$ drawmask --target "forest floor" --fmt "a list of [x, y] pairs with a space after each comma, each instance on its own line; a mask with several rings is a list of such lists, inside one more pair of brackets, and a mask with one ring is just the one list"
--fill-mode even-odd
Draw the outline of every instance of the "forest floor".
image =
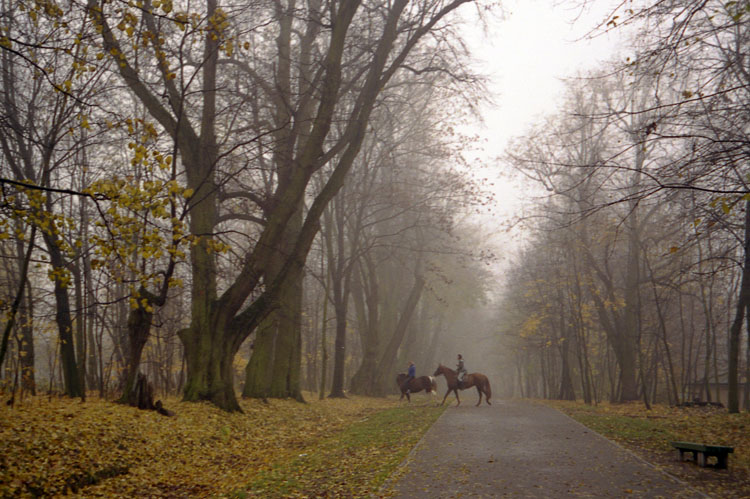
[[[427, 431], [449, 423], [451, 418], [439, 418], [446, 408], [436, 407], [433, 400], [417, 395], [411, 404], [393, 399], [356, 398], [319, 400], [315, 394], [304, 394], [309, 402], [241, 400], [243, 413], [227, 414], [210, 405], [167, 399], [164, 405], [177, 414], [173, 418], [93, 398], [85, 402], [55, 397], [28, 398], [14, 407], [0, 406], [0, 497], [74, 495], [84, 497], [304, 497], [308, 496], [359, 497], [390, 494], [387, 484], [402, 477], [409, 468], [401, 465]], [[581, 403], [542, 402], [565, 413], [671, 475], [714, 497], [750, 497], [750, 413], [729, 415], [723, 410], [656, 406], [648, 412], [639, 404], [587, 406]], [[735, 446], [727, 471], [701, 468], [692, 463], [678, 463], [668, 441], [685, 440]], [[510, 443], [520, 439], [523, 449], [527, 445], [521, 432], [509, 423], [528, 424], [541, 413], [532, 410], [533, 416], [513, 418], [512, 403], [499, 401], [491, 407], [476, 408], [469, 404], [446, 409], [469, 418], [487, 416], [501, 427]], [[536, 481], [528, 487], [538, 486], [539, 469], [527, 468], [510, 476], [510, 482]], [[459, 445], [461, 435], [471, 433], [466, 425], [438, 436], [447, 446]], [[510, 453], [496, 448], [483, 466], [497, 467], [505, 458], [520, 463]], [[571, 463], [571, 459], [554, 460], [548, 455], [550, 469], [558, 473]], [[447, 469], [444, 475], [465, 481], [464, 470]], [[485, 435], [477, 434], [480, 447], [491, 442]], [[563, 435], [548, 424], [545, 431]]]
[[93, 398], [85, 402], [57, 397], [31, 397], [12, 408], [3, 404], [0, 410], [0, 497], [56, 496], [67, 494], [85, 497], [297, 497], [320, 495], [332, 497], [367, 497], [379, 488], [443, 411], [428, 399], [414, 395], [411, 405], [393, 398], [381, 399], [358, 397], [319, 400], [315, 394], [306, 394], [307, 404], [286, 400], [241, 400], [243, 413], [228, 414], [208, 404], [180, 402], [176, 399], [165, 399], [165, 406], [177, 414], [172, 418]]
[[[596, 432], [616, 442], [664, 471], [712, 497], [733, 498], [750, 498], [750, 413], [728, 414], [726, 409], [703, 407], [684, 408], [653, 405], [651, 410], [647, 410], [642, 403], [610, 404], [605, 402], [596, 406], [588, 406], [580, 402], [543, 401], [545, 405], [555, 407]], [[669, 441], [685, 441], [734, 447], [734, 453], [729, 455], [729, 470], [701, 468], [690, 462], [678, 462], [675, 450], [670, 446]]]

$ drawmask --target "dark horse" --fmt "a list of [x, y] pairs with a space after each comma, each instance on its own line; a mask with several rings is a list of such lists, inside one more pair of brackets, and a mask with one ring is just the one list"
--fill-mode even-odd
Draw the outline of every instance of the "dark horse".
[[400, 400], [402, 400], [405, 395], [410, 403], [410, 393], [415, 393], [423, 390], [427, 393], [432, 393], [434, 396], [437, 387], [436, 382], [433, 377], [427, 376], [420, 376], [409, 380], [408, 387], [403, 385], [407, 377], [407, 373], [399, 373], [397, 376], [396, 381], [401, 391], [401, 395]]
[[476, 405], [479, 406], [482, 400], [482, 395], [484, 392], [486, 404], [490, 405], [491, 389], [488, 377], [480, 373], [473, 373], [465, 375], [461, 387], [458, 386], [458, 377], [456, 371], [440, 364], [433, 375], [435, 376], [444, 375], [447, 381], [448, 389], [441, 404], [442, 405], [451, 391], [454, 391], [457, 401], [457, 407], [460, 403], [458, 392], [459, 389], [464, 390], [472, 387], [476, 387], [479, 397], [479, 399]]

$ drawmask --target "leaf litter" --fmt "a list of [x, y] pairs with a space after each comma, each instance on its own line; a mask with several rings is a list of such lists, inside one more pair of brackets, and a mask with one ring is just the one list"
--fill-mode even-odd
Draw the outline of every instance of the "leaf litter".
[[84, 403], [73, 399], [39, 397], [28, 399], [14, 408], [3, 406], [0, 410], [0, 497], [72, 495], [84, 497], [256, 497], [304, 497], [314, 495], [345, 496], [363, 496], [373, 494], [443, 410], [432, 406], [413, 404], [407, 406], [395, 400], [360, 397], [318, 400], [314, 394], [308, 394], [308, 403], [285, 400], [241, 400], [242, 413], [226, 413], [209, 404], [181, 402], [172, 398], [164, 404], [178, 414], [172, 418], [103, 400], [91, 399]]

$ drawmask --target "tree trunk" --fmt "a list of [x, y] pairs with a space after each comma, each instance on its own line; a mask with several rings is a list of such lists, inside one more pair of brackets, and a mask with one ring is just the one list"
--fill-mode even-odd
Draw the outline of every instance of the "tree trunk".
[[[54, 283], [54, 294], [56, 305], [56, 311], [55, 315], [60, 343], [60, 357], [65, 394], [71, 397], [83, 396], [75, 354], [75, 350], [73, 334], [73, 324], [67, 285], [59, 278], [55, 278]], [[45, 241], [50, 258], [50, 264], [54, 270], [61, 271], [66, 268], [61, 251], [57, 244], [57, 240], [50, 234], [43, 232], [43, 237]]]
[[750, 410], [750, 302], [746, 308], [746, 317], [749, 320], [745, 320], [747, 337], [746, 344], [745, 373], [744, 394], [743, 398], [744, 400], [743, 407], [746, 411]]
[[745, 203], [745, 230], [743, 246], [743, 264], [739, 295], [737, 302], [735, 318], [729, 331], [728, 372], [728, 413], [739, 413], [739, 387], [738, 383], [739, 371], [740, 339], [745, 310], [750, 300], [750, 200]]
[[[289, 281], [278, 301], [278, 307], [271, 312], [258, 332], [251, 357], [245, 371], [245, 383], [242, 394], [243, 398], [292, 398], [302, 401], [300, 381], [301, 359], [301, 322], [303, 273], [301, 273], [294, 279]], [[298, 210], [286, 228], [286, 236], [268, 269], [269, 280], [277, 278], [284, 264], [284, 256], [289, 253], [298, 234], [301, 221], [301, 210]]]
[[[344, 379], [346, 356], [346, 327], [347, 323], [346, 312], [346, 307], [341, 303], [337, 303], [338, 306], [334, 307], [336, 318], [336, 330], [334, 346], [334, 363], [331, 392], [328, 397], [337, 398], [345, 397], [344, 388]], [[335, 282], [332, 288], [336, 288]], [[336, 295], [334, 290], [334, 296]]]
[[72, 272], [73, 276], [76, 308], [75, 329], [76, 354], [78, 361], [78, 376], [81, 386], [82, 398], [85, 399], [86, 387], [86, 362], [87, 354], [85, 330], [86, 322], [84, 316], [85, 309], [83, 295], [83, 285], [80, 265], [74, 263]]
[[229, 412], [237, 412], [241, 411], [233, 386], [233, 359], [238, 350], [241, 343], [237, 345], [237, 335], [230, 334], [220, 324], [194, 320], [194, 325], [187, 329], [182, 330], [179, 334], [185, 348], [185, 360], [187, 371], [183, 397], [184, 401], [208, 401]]
[[558, 399], [575, 401], [576, 397], [571, 375], [570, 371], [569, 356], [569, 340], [565, 337], [561, 338], [562, 343], [561, 350], [562, 365], [560, 389], [559, 388]]
[[[353, 298], [358, 320], [358, 326], [361, 332], [361, 338], [363, 353], [362, 360], [358, 369], [353, 376], [351, 382], [351, 392], [360, 395], [374, 395], [374, 380], [377, 367], [380, 344], [379, 337], [379, 313], [378, 306], [379, 300], [377, 276], [374, 272], [372, 262], [365, 257], [362, 264], [366, 264], [369, 271], [365, 280], [362, 271], [356, 272], [353, 278]], [[363, 281], [368, 282], [367, 287], [363, 286]]]
[[153, 312], [148, 311], [139, 303], [138, 307], [130, 311], [127, 322], [128, 338], [128, 343], [127, 362], [125, 366], [123, 391], [119, 401], [133, 406], [137, 405], [132, 398], [135, 384], [138, 378], [140, 362], [143, 350], [149, 338], [153, 315]]
[[377, 382], [375, 389], [375, 395], [384, 395], [388, 390], [392, 383], [394, 373], [394, 364], [397, 352], [407, 331], [409, 323], [418, 303], [425, 285], [425, 280], [421, 275], [417, 275], [409, 295], [405, 303], [395, 330], [385, 350], [382, 355], [375, 374]]
[[[19, 270], [18, 289], [10, 310], [8, 314], [0, 343], [0, 367], [2, 367], [7, 351], [11, 333], [16, 323], [16, 318], [20, 309], [24, 299], [24, 295], [28, 279], [28, 270], [34, 246], [34, 241], [36, 233], [36, 227], [32, 226], [28, 247], [22, 260], [21, 267]], [[19, 255], [23, 255], [22, 247]]]

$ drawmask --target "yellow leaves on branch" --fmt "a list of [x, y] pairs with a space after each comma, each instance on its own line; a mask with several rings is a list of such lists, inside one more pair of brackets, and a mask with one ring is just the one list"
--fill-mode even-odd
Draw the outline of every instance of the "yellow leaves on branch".
[[72, 277], [70, 272], [67, 268], [61, 267], [51, 267], [48, 271], [48, 277], [51, 281], [56, 282], [63, 288], [67, 288], [70, 283]]
[[[63, 237], [66, 229], [71, 232], [76, 229], [76, 222], [73, 218], [52, 212], [47, 209], [47, 195], [45, 191], [36, 187], [34, 182], [28, 180], [21, 182], [29, 186], [16, 185], [14, 191], [4, 190], [0, 192], [0, 204], [8, 208], [8, 217], [0, 219], [0, 239], [6, 239], [13, 237], [22, 241], [26, 240], [25, 227], [36, 226], [39, 230], [53, 238], [56, 242], [58, 248], [64, 253], [70, 256], [75, 255], [75, 248]], [[15, 224], [11, 227], [11, 220]]]
[[139, 260], [157, 259], [169, 254], [178, 259], [185, 259], [185, 253], [179, 247], [189, 242], [184, 222], [171, 214], [173, 205], [181, 204], [186, 196], [192, 191], [181, 186], [174, 179], [166, 182], [158, 179], [141, 181], [117, 177], [94, 182], [86, 191], [98, 198], [104, 198], [109, 205], [104, 213], [106, 221], [97, 223], [106, 232], [92, 236], [98, 257], [96, 265], [100, 266], [113, 257], [131, 271], [141, 274]]

